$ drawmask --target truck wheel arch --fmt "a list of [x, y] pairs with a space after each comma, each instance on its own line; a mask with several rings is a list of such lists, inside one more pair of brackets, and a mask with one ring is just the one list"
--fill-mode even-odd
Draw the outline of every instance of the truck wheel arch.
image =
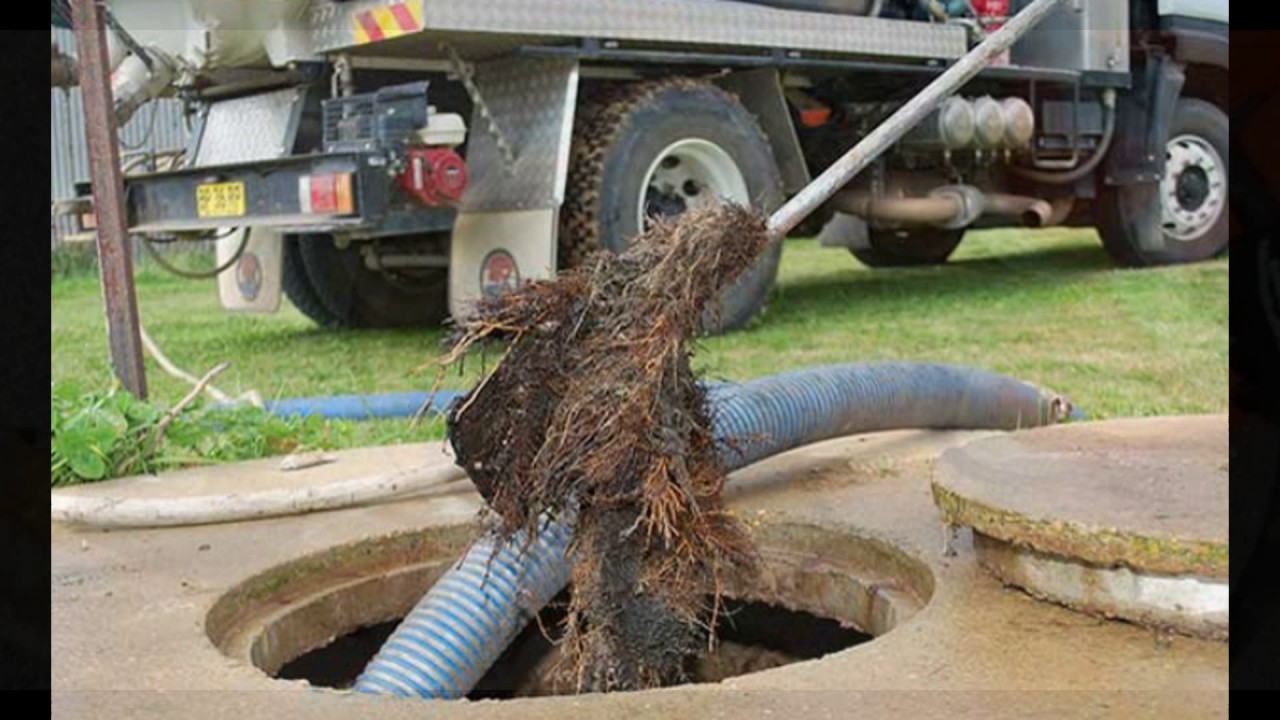
[[1174, 40], [1174, 58], [1187, 65], [1200, 65], [1229, 70], [1229, 26], [1225, 23], [1177, 15], [1160, 17], [1160, 27], [1162, 32]]
[[1186, 83], [1183, 89], [1183, 95], [1212, 102], [1225, 112], [1228, 108], [1229, 38], [1229, 28], [1226, 23], [1178, 15], [1168, 15], [1160, 17], [1160, 30], [1165, 37], [1172, 41], [1172, 57], [1186, 67]]
[[[603, 88], [579, 107], [575, 123], [564, 204], [560, 207], [559, 263], [562, 268], [578, 265], [596, 250], [622, 251], [632, 236], [640, 232], [649, 192], [645, 187], [669, 152], [686, 156], [677, 165], [691, 164], [708, 170], [725, 158], [744, 187], [735, 202], [749, 203], [761, 212], [770, 213], [784, 201], [783, 180], [768, 139], [756, 117], [734, 95], [704, 81], [678, 77], [663, 80]], [[741, 328], [762, 309], [778, 269], [782, 245], [776, 242], [743, 277], [715, 302], [717, 310], [704, 318], [702, 332], [713, 333]]]
[[717, 80], [715, 84], [735, 95], [745, 108], [755, 116], [769, 143], [782, 178], [784, 191], [789, 194], [797, 193], [812, 180], [784, 92], [779, 72], [774, 68], [757, 68], [732, 72]]

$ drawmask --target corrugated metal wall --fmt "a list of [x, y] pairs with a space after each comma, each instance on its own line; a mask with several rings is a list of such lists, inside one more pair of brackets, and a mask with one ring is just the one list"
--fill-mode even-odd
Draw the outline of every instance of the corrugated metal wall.
[[[74, 183], [88, 180], [89, 172], [79, 88], [73, 88], [68, 91], [51, 89], [51, 202], [75, 196]], [[151, 102], [139, 110], [121, 132], [121, 151], [127, 154], [144, 150], [152, 152], [186, 146], [188, 134], [180, 102], [172, 98]], [[51, 28], [53, 42], [68, 55], [75, 56], [74, 36], [70, 30]], [[72, 218], [64, 217], [51, 222], [51, 242], [54, 247], [60, 244], [62, 236], [73, 231]]]

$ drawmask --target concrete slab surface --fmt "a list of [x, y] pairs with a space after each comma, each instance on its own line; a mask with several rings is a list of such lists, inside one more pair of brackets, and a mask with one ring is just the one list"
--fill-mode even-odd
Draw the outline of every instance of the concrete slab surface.
[[[362, 696], [273, 679], [241, 657], [228, 657], [210, 639], [205, 628], [210, 610], [236, 585], [286, 563], [372, 538], [433, 528], [474, 528], [482, 501], [471, 492], [255, 522], [154, 530], [100, 531], [56, 525], [51, 526], [52, 716], [59, 718], [219, 718], [397, 719], [402, 718], [761, 718], [1207, 718], [1227, 716], [1227, 645], [1203, 640], [1159, 637], [1137, 626], [1086, 617], [1006, 588], [979, 568], [967, 536], [960, 536], [954, 557], [943, 556], [943, 522], [931, 499], [930, 480], [939, 452], [985, 434], [953, 432], [895, 432], [837, 440], [793, 451], [735, 473], [729, 491], [731, 508], [756, 522], [793, 522], [882, 539], [921, 562], [932, 573], [933, 597], [914, 617], [875, 640], [822, 658], [709, 684], [634, 693], [503, 701], [416, 701]], [[449, 462], [434, 444], [344, 452], [340, 462], [282, 480], [271, 461], [203, 469], [152, 480], [119, 481], [76, 491], [87, 493], [149, 492], [207, 494], [212, 488], [253, 488], [386, 471], [399, 462]]]

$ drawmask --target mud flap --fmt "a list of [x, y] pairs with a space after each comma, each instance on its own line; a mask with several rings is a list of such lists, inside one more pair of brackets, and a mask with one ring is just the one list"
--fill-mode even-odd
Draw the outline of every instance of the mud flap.
[[216, 242], [216, 261], [219, 267], [231, 258], [244, 240], [245, 233], [250, 233], [244, 251], [234, 265], [219, 275], [217, 279], [219, 298], [224, 309], [234, 312], [257, 313], [274, 313], [279, 309], [282, 291], [283, 245], [280, 233], [260, 228], [249, 229], [241, 228]]
[[[303, 114], [308, 102], [315, 103], [319, 100], [302, 85], [208, 104], [198, 117], [189, 152], [196, 167], [277, 159], [284, 156], [295, 146]], [[231, 258], [249, 233], [245, 250], [235, 264], [217, 277], [219, 301], [228, 312], [273, 313], [279, 309], [282, 290], [283, 247], [281, 234], [262, 228], [248, 229], [242, 227], [216, 242], [216, 261], [219, 267]]]
[[459, 209], [451, 240], [449, 307], [453, 317], [465, 317], [474, 300], [516, 285], [520, 281], [553, 277], [555, 272], [558, 213], [563, 201], [578, 82], [578, 61], [558, 59], [503, 58], [475, 64], [473, 79], [478, 94], [467, 155], [469, 183]]
[[785, 96], [779, 71], [775, 68], [756, 68], [732, 73], [716, 80], [717, 84], [737, 96], [742, 104], [757, 118], [768, 139], [777, 164], [782, 175], [785, 191], [795, 194], [812, 181]]
[[1107, 157], [1104, 180], [1107, 184], [1129, 186], [1128, 191], [1123, 194], [1124, 214], [1130, 235], [1137, 238], [1139, 247], [1145, 252], [1162, 252], [1165, 248], [1161, 206], [1158, 195], [1159, 184], [1164, 174], [1165, 151], [1174, 110], [1185, 79], [1182, 65], [1167, 56], [1150, 56], [1141, 77], [1141, 84], [1132, 92], [1119, 94], [1116, 110], [1115, 144]]
[[460, 214], [456, 220], [451, 248], [449, 293], [450, 311], [456, 317], [465, 316], [473, 302], [481, 297], [490, 297], [515, 288], [525, 280], [553, 277], [556, 263], [556, 208], [517, 211]]

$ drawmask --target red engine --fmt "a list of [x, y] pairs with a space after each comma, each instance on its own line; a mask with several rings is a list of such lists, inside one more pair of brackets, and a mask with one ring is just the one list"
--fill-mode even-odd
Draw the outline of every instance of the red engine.
[[[1008, 19], [1010, 8], [1010, 0], [971, 0], [972, 7], [978, 18], [979, 23], [986, 32], [992, 33], [999, 29]], [[1008, 64], [1010, 54], [1006, 51], [993, 59], [991, 64]]]
[[989, 18], [998, 20], [1000, 25], [1007, 19], [1009, 12], [1009, 0], [972, 0], [972, 6], [978, 17], [983, 19], [984, 21]]
[[413, 147], [406, 150], [405, 167], [397, 178], [397, 184], [419, 202], [428, 207], [453, 205], [459, 202], [466, 188], [468, 179], [465, 160], [449, 147]]
[[972, 7], [983, 27], [989, 32], [993, 32], [1005, 23], [1008, 18], [1010, 6], [1009, 0], [971, 0]]

